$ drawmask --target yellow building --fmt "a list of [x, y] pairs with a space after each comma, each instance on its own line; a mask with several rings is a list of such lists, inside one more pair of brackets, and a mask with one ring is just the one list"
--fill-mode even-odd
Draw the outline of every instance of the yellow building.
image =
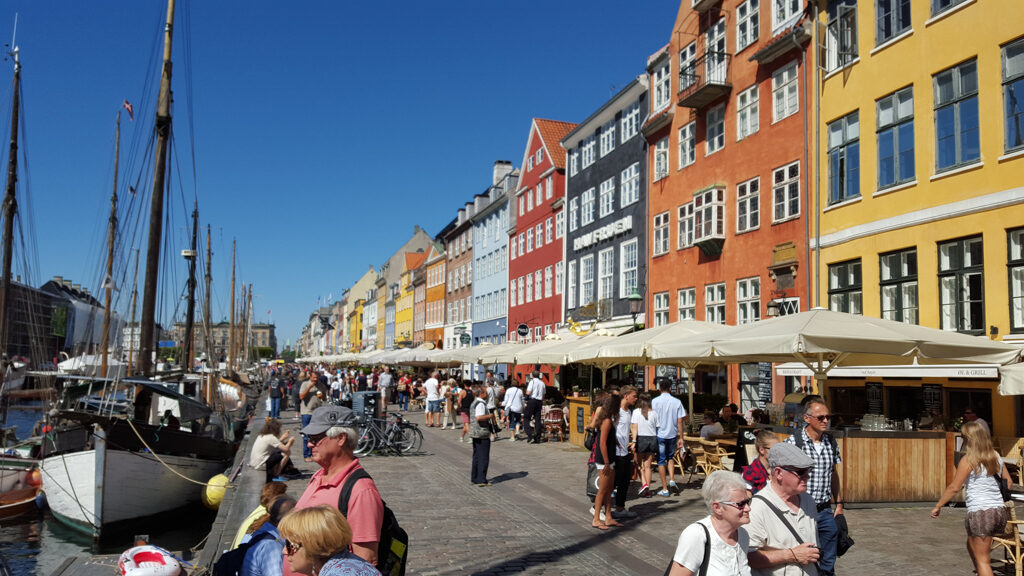
[[349, 339], [346, 343], [347, 347], [345, 352], [357, 352], [362, 350], [363, 307], [366, 300], [359, 298], [352, 306], [352, 310], [347, 317]]
[[[849, 0], [822, 4], [815, 40], [824, 48], [818, 67], [818, 178], [808, 211], [819, 215], [815, 269], [818, 306], [993, 338], [1024, 339], [1024, 135], [1024, 21], [1019, 0]], [[900, 420], [920, 415], [925, 405], [940, 408], [947, 417], [958, 417], [970, 406], [993, 425], [994, 436], [1022, 436], [1022, 402], [997, 394], [995, 369], [929, 371], [911, 366], [895, 380], [862, 374], [827, 381], [835, 413], [862, 414], [871, 381], [883, 381], [882, 405], [886, 416]]]
[[399, 284], [399, 292], [396, 300], [395, 333], [395, 347], [412, 346], [414, 308], [414, 289], [412, 282], [414, 272], [422, 266], [427, 256], [426, 252], [411, 252], [405, 254]]

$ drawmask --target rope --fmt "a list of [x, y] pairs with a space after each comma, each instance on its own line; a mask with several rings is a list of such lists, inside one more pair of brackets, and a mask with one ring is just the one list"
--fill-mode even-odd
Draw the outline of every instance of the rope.
[[125, 420], [142, 444], [157, 461], [171, 472], [181, 478], [191, 483], [206, 487], [207, 486], [218, 486], [226, 489], [235, 487], [233, 485], [227, 484], [222, 486], [194, 480], [185, 476], [164, 462], [154, 450], [148, 445], [134, 425], [131, 420], [126, 418]]

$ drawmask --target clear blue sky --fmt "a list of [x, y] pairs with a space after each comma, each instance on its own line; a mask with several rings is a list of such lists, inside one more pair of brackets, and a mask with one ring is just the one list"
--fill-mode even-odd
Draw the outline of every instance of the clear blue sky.
[[[202, 226], [213, 226], [214, 319], [225, 318], [229, 291], [231, 239], [238, 239], [238, 280], [254, 284], [256, 318], [264, 322], [270, 309], [281, 346], [295, 339], [320, 297], [339, 297], [370, 265], [379, 266], [411, 234], [415, 223], [436, 235], [462, 203], [488, 186], [494, 159], [520, 163], [532, 116], [580, 122], [645, 68], [646, 57], [668, 42], [678, 4], [649, 1], [578, 0], [509, 2], [481, 1], [395, 1], [239, 2], [178, 0], [174, 47], [175, 137], [184, 189], [169, 204], [173, 261], [168, 301], [180, 294], [186, 271], [178, 253], [186, 244], [187, 210], [196, 187]], [[98, 291], [103, 257], [101, 250], [112, 180], [114, 116], [124, 98], [136, 105], [136, 122], [123, 121], [121, 178], [148, 190], [151, 155], [144, 150], [152, 123], [165, 4], [162, 0], [6, 0], [0, 10], [0, 41], [8, 43], [17, 11], [29, 166], [28, 187], [39, 257], [29, 268], [37, 281], [59, 274]], [[11, 62], [0, 64], [3, 90], [3, 130], [8, 130]], [[190, 139], [194, 141], [197, 186], [192, 186]], [[174, 307], [166, 304], [163, 321], [170, 322]]]

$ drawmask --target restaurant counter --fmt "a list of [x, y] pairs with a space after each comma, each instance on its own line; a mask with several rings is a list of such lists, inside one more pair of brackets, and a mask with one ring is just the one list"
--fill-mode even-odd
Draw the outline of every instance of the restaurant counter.
[[566, 397], [566, 417], [569, 429], [569, 442], [582, 448], [585, 434], [584, 429], [589, 423], [591, 415], [590, 395], [586, 395], [578, 397]]

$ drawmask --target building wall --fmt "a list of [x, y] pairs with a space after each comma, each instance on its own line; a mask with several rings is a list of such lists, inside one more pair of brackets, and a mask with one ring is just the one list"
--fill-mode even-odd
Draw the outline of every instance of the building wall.
[[446, 282], [444, 348], [457, 348], [469, 346], [460, 342], [459, 336], [455, 330], [454, 326], [465, 326], [465, 332], [472, 335], [473, 255], [474, 248], [472, 242], [473, 236], [469, 218], [467, 215], [464, 221], [453, 230], [446, 239], [446, 253], [448, 257]]
[[[413, 345], [418, 346], [424, 343], [424, 333], [426, 302], [426, 289], [425, 282], [421, 280], [417, 280], [414, 284], [413, 325]], [[425, 271], [425, 266], [417, 270], [417, 275], [422, 275]]]
[[438, 250], [436, 246], [431, 249], [426, 264], [427, 273], [425, 306], [426, 310], [426, 318], [424, 326], [424, 341], [433, 343], [437, 347], [443, 346], [445, 317], [447, 258], [444, 249]]
[[473, 299], [474, 312], [473, 345], [487, 342], [498, 345], [506, 340], [508, 267], [508, 258], [507, 254], [508, 204], [507, 197], [503, 194], [489, 206], [485, 215], [474, 222], [473, 230], [474, 238], [474, 268]]
[[411, 344], [413, 336], [413, 287], [411, 282], [413, 271], [406, 270], [402, 275], [400, 279], [399, 296], [396, 301], [396, 317], [395, 340], [396, 344], [400, 343]]
[[[378, 274], [376, 270], [373, 266], [369, 266], [367, 271], [355, 282], [349, 290], [349, 298], [344, 313], [348, 318], [357, 307], [357, 302], [361, 301], [365, 303], [368, 291], [374, 289]], [[352, 350], [354, 343], [358, 341], [361, 345], [363, 334], [349, 331], [346, 350]]]
[[377, 317], [379, 306], [375, 295], [367, 299], [363, 307], [363, 329], [362, 348], [365, 350], [377, 348], [377, 336], [379, 323]]

